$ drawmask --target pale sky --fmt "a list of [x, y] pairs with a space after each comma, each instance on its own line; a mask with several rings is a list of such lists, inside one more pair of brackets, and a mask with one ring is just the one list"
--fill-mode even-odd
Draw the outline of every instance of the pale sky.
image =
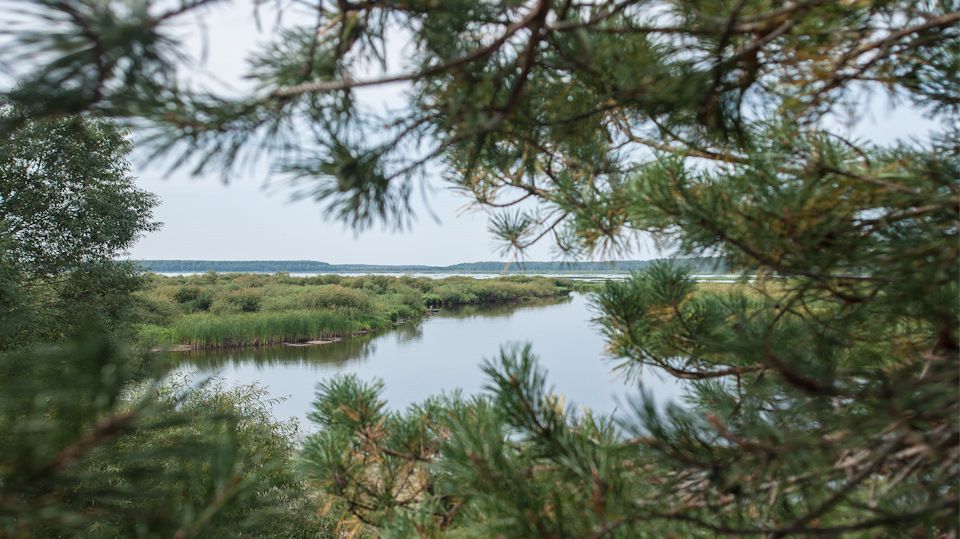
[[[337, 222], [323, 219], [321, 206], [306, 200], [290, 202], [290, 190], [277, 186], [265, 187], [258, 178], [242, 178], [225, 186], [216, 178], [191, 179], [187, 173], [175, 173], [167, 177], [139, 169], [138, 186], [160, 195], [163, 204], [155, 210], [155, 218], [164, 223], [163, 228], [140, 240], [132, 251], [133, 258], [154, 259], [260, 260], [316, 260], [332, 263], [451, 265], [456, 263], [500, 259], [486, 228], [486, 217], [475, 213], [460, 214], [466, 198], [438, 189], [427, 197], [439, 223], [426, 211], [420, 192], [415, 193], [413, 202], [418, 219], [408, 231], [398, 232], [375, 227], [358, 234]], [[546, 260], [552, 258], [545, 243], [529, 259]]]
[[[451, 265], [462, 262], [501, 260], [498, 249], [487, 229], [487, 215], [465, 210], [468, 199], [447, 189], [439, 179], [427, 179], [427, 185], [416, 184], [411, 201], [417, 219], [409, 229], [401, 232], [376, 226], [358, 234], [338, 222], [322, 218], [323, 206], [308, 200], [291, 201], [293, 191], [280, 181], [267, 184], [264, 177], [254, 177], [248, 174], [224, 185], [218, 175], [194, 178], [186, 170], [165, 174], [165, 169], [146, 163], [135, 162], [139, 186], [158, 195], [163, 203], [154, 211], [155, 219], [164, 223], [162, 229], [143, 238], [131, 251], [131, 257], [141, 259], [290, 260], [315, 260], [332, 263]], [[213, 6], [206, 21], [206, 38], [198, 38], [198, 25], [182, 25], [183, 34], [192, 36], [193, 52], [206, 58], [204, 66], [229, 87], [244, 87], [238, 75], [245, 70], [244, 55], [266, 39], [274, 19], [266, 13], [261, 19], [263, 31], [258, 31], [245, 3]], [[371, 106], [401, 106], [400, 88], [365, 89], [360, 92]], [[551, 260], [557, 257], [548, 241], [529, 249], [527, 260]], [[294, 23], [295, 14], [284, 13], [284, 21]], [[652, 258], [656, 253], [637, 253], [636, 258]], [[402, 48], [393, 50], [400, 57]]]
[[[375, 227], [357, 235], [339, 223], [322, 218], [322, 207], [308, 200], [290, 202], [292, 191], [277, 180], [267, 186], [266, 175], [245, 174], [224, 185], [220, 176], [194, 177], [186, 170], [166, 174], [166, 167], [134, 158], [138, 186], [158, 195], [162, 203], [155, 211], [155, 220], [165, 223], [161, 230], [147, 235], [130, 251], [130, 257], [143, 259], [286, 260], [315, 260], [332, 263], [451, 265], [456, 263], [502, 259], [487, 229], [487, 215], [463, 212], [467, 198], [447, 190], [438, 179], [428, 180], [429, 188], [417, 185], [412, 202], [418, 219], [408, 231], [398, 232]], [[262, 13], [263, 32], [254, 25], [251, 5], [243, 1], [215, 5], [207, 9], [202, 24], [182, 22], [178, 28], [197, 56], [205, 57], [204, 67], [213, 77], [203, 81], [209, 86], [214, 78], [222, 83], [211, 87], [243, 89], [245, 83], [238, 76], [245, 71], [245, 55], [268, 38], [274, 19], [270, 13]], [[893, 114], [886, 98], [877, 96], [850, 136], [884, 143], [902, 137], [927, 134], [932, 125], [904, 106]], [[365, 101], [372, 106], [401, 106], [398, 87], [364, 90]], [[527, 260], [551, 260], [559, 258], [547, 240], [529, 250]], [[393, 71], [402, 69], [403, 46], [391, 47]], [[648, 246], [627, 258], [645, 259], [663, 255]], [[286, 12], [284, 22], [296, 23], [296, 13]], [[432, 211], [427, 211], [424, 199]]]
[[[151, 171], [147, 165], [134, 171], [140, 187], [159, 195], [163, 204], [155, 210], [155, 219], [164, 223], [160, 231], [149, 234], [132, 249], [131, 257], [141, 259], [269, 260], [315, 260], [336, 264], [350, 263], [399, 265], [416, 264], [445, 266], [463, 262], [501, 260], [496, 246], [487, 230], [487, 216], [473, 212], [464, 213], [465, 196], [447, 190], [439, 180], [433, 180], [426, 198], [439, 223], [425, 210], [423, 189], [418, 187], [413, 196], [413, 205], [418, 219], [408, 231], [396, 232], [374, 228], [358, 234], [336, 222], [323, 219], [321, 206], [307, 200], [291, 202], [291, 190], [279, 185], [265, 185], [261, 178], [244, 177], [223, 185], [218, 177], [191, 178], [187, 171], [176, 172], [168, 176]], [[927, 132], [932, 125], [910, 111], [901, 109], [892, 115], [885, 106], [876, 106], [871, 117], [865, 118], [855, 132], [879, 142]], [[557, 260], [550, 241], [544, 241], [530, 249], [527, 260]], [[663, 256], [649, 248], [629, 258], [644, 259]]]

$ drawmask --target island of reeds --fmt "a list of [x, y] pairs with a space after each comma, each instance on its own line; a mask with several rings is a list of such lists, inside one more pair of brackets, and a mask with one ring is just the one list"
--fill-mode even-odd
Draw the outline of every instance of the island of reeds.
[[460, 276], [437, 279], [423, 277], [374, 275], [350, 277], [333, 274], [296, 278], [285, 273], [268, 274], [210, 273], [199, 275], [179, 276], [147, 275], [148, 285], [139, 295], [146, 317], [139, 330], [143, 339], [165, 346], [188, 346], [194, 348], [218, 348], [296, 343], [334, 339], [374, 331], [423, 316], [430, 310], [454, 305], [515, 303], [566, 296], [575, 285], [573, 280], [554, 277], [511, 276], [489, 279], [478, 279]]

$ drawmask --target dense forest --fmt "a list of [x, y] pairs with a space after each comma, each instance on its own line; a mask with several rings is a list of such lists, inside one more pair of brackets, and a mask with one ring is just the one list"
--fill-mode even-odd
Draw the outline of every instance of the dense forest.
[[[635, 260], [596, 262], [554, 261], [549, 262], [535, 261], [512, 263], [492, 261], [454, 264], [447, 266], [406, 265], [331, 264], [323, 262], [302, 260], [292, 261], [223, 261], [201, 260], [138, 260], [134, 262], [145, 270], [160, 273], [189, 272], [279, 272], [330, 273], [420, 273], [469, 272], [521, 273], [532, 272], [623, 272], [645, 270], [661, 259], [651, 260]], [[722, 273], [728, 270], [720, 259], [710, 257], [675, 258], [674, 263], [695, 273]]]

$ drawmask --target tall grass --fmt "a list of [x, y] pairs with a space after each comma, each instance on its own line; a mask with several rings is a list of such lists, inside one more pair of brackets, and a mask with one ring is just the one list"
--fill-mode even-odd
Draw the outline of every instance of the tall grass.
[[566, 295], [576, 284], [563, 278], [516, 276], [488, 279], [453, 277], [438, 280], [420, 277], [372, 275], [353, 277], [334, 275], [298, 278], [287, 275], [233, 274], [208, 273], [203, 275], [171, 277], [149, 275], [149, 286], [139, 295], [143, 308], [143, 339], [199, 347], [225, 347], [274, 344], [336, 337], [389, 326], [390, 322], [424, 316], [427, 307], [479, 304], [511, 303]]
[[789, 282], [784, 280], [773, 279], [757, 282], [739, 282], [733, 283], [705, 281], [697, 283], [697, 290], [700, 292], [716, 294], [734, 294], [744, 295], [751, 298], [761, 298], [768, 297], [779, 298], [783, 297], [787, 294], [789, 287]]
[[550, 298], [566, 295], [573, 286], [573, 281], [543, 277], [512, 276], [495, 279], [476, 279], [464, 277], [453, 277], [441, 280], [424, 295], [425, 301], [429, 304], [450, 306], [455, 305], [499, 303], [513, 303], [536, 299]]
[[185, 315], [175, 322], [172, 329], [172, 336], [174, 343], [206, 348], [213, 347], [219, 348], [249, 345], [266, 345], [341, 337], [390, 326], [390, 319], [366, 315], [353, 319], [338, 311], [299, 311], [249, 313], [230, 315], [209, 314], [205, 313]]

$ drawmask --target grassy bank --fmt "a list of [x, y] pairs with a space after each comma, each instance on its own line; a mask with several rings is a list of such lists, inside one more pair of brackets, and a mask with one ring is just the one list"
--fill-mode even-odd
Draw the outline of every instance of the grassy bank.
[[428, 309], [455, 305], [513, 303], [567, 295], [577, 284], [565, 278], [511, 276], [492, 279], [457, 277], [438, 279], [375, 275], [355, 277], [328, 275], [312, 277], [293, 277], [287, 274], [208, 274], [170, 277], [149, 274], [149, 286], [138, 295], [145, 315], [140, 335], [143, 340], [168, 345], [187, 345], [200, 348], [275, 344], [334, 338], [390, 327], [394, 323], [423, 316]]

